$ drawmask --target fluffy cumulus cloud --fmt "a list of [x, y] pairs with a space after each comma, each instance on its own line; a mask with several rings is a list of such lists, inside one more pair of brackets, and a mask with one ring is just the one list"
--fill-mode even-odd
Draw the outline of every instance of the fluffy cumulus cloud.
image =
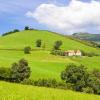
[[52, 4], [42, 4], [39, 6], [37, 8], [34, 12], [29, 11], [28, 13], [27, 11], [27, 16], [34, 18], [40, 23], [46, 25], [50, 30], [63, 33], [67, 34], [71, 34], [75, 32], [83, 32], [89, 30], [87, 29], [94, 30], [100, 30], [100, 3], [99, 1], [91, 0], [91, 2], [84, 3], [84, 2], [77, 0], [73, 0], [68, 4], [70, 5], [63, 6], [59, 6]]

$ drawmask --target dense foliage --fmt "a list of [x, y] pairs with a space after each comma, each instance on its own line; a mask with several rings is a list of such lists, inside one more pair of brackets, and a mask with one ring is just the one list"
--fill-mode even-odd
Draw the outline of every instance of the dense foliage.
[[42, 43], [42, 41], [43, 40], [39, 39], [37, 40], [36, 41], [36, 47], [41, 47]]
[[51, 53], [52, 54], [54, 55], [65, 56], [65, 55], [64, 51], [60, 50], [52, 50]]
[[24, 80], [25, 79], [30, 77], [30, 73], [31, 73], [29, 65], [28, 67], [28, 62], [26, 60], [22, 59], [17, 63], [13, 63], [11, 69], [11, 75], [12, 81], [16, 82], [20, 82]]
[[63, 44], [61, 40], [60, 41], [56, 41], [54, 44], [53, 50], [54, 49], [55, 50], [59, 50], [62, 44]]
[[100, 71], [97, 71], [89, 72], [83, 65], [77, 66], [73, 64], [71, 64], [67, 66], [65, 70], [61, 73], [61, 79], [65, 81], [67, 83], [71, 83], [73, 87], [72, 86], [73, 90], [82, 92], [91, 93], [100, 94], [100, 79], [99, 74], [100, 76]]
[[4, 36], [9, 35], [20, 31], [21, 30], [15, 29], [13, 31], [7, 32], [1, 35]]
[[25, 26], [24, 30], [28, 30], [31, 29], [27, 26]]
[[9, 81], [11, 77], [11, 72], [10, 74], [11, 70], [9, 68], [1, 67], [0, 70], [0, 80], [2, 80]]
[[11, 69], [9, 68], [10, 69], [1, 67], [0, 70], [0, 80], [3, 80], [13, 82], [20, 82], [24, 80], [25, 79], [29, 78], [30, 76], [31, 71], [29, 65], [28, 67], [28, 62], [26, 60], [22, 59], [17, 63], [13, 63]]
[[31, 49], [32, 48], [28, 46], [24, 48], [24, 53], [26, 54], [30, 54]]
[[93, 57], [94, 56], [100, 56], [100, 55], [93, 52], [87, 52], [81, 51], [83, 56]]

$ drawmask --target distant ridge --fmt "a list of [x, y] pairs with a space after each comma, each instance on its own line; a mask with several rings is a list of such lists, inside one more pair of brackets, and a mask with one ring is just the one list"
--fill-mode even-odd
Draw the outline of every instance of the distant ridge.
[[96, 42], [100, 42], [100, 34], [93, 34], [87, 33], [83, 33], [79, 32], [81, 33], [75, 33], [71, 36], [73, 36], [80, 39], [92, 41]]

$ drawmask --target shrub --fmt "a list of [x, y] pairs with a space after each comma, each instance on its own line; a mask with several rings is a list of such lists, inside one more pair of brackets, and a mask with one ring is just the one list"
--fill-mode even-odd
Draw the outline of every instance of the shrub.
[[26, 60], [22, 59], [17, 63], [13, 63], [11, 70], [11, 77], [13, 82], [20, 82], [24, 80], [25, 79], [29, 78], [30, 76], [31, 70], [30, 72], [30, 67], [28, 66], [28, 62]]
[[58, 50], [53, 50], [52, 49], [51, 54], [56, 55], [65, 56], [65, 55], [64, 51]]
[[93, 88], [89, 87], [85, 87], [87, 88], [82, 88], [82, 92], [87, 93], [94, 93], [94, 92]]
[[86, 81], [89, 75], [87, 72], [86, 68], [82, 65], [78, 66], [74, 65], [75, 64], [71, 64], [67, 66], [65, 70], [61, 73], [61, 79], [65, 81], [67, 83], [75, 84], [74, 85], [73, 89], [77, 91], [82, 91], [82, 88], [85, 87], [86, 84], [85, 79]]
[[29, 27], [27, 26], [25, 26], [24, 30], [29, 30]]
[[54, 49], [55, 50], [59, 50], [61, 45], [63, 44], [62, 41], [56, 41], [54, 44], [53, 50]]
[[25, 47], [24, 50], [25, 55], [26, 54], [30, 54], [31, 48], [32, 47], [27, 46], [29, 47]]
[[57, 87], [57, 81], [54, 79], [50, 80], [44, 79], [40, 79], [36, 81], [34, 81], [34, 85], [36, 86], [40, 86], [51, 87], [55, 87], [53, 88]]
[[0, 70], [0, 80], [10, 81], [11, 73], [9, 72], [11, 72], [9, 68], [7, 68], [1, 67]]
[[21, 83], [21, 84], [28, 85], [33, 85], [34, 87], [34, 81], [30, 79], [24, 79]]
[[42, 43], [42, 41], [43, 40], [39, 39], [37, 40], [36, 41], [36, 47], [41, 47]]
[[93, 57], [94, 56], [98, 56], [100, 55], [93, 52], [87, 52], [81, 51], [83, 56]]
[[13, 31], [7, 32], [1, 35], [4, 36], [9, 35], [20, 31], [21, 30], [15, 29]]

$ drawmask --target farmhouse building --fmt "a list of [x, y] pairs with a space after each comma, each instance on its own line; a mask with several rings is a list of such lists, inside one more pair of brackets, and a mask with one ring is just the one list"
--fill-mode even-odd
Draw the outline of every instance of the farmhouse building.
[[82, 56], [82, 54], [80, 50], [67, 50], [69, 51], [65, 51], [65, 56]]

